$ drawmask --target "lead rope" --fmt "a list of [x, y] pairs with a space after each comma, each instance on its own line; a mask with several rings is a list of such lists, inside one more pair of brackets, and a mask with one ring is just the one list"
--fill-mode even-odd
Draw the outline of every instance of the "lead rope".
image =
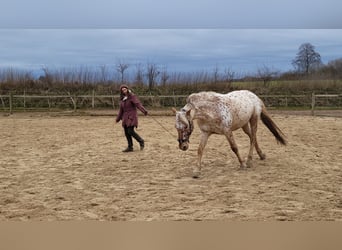
[[172, 136], [173, 139], [174, 137], [173, 133], [172, 135], [171, 133], [165, 126], [152, 116], [149, 116], [161, 127], [171, 136]]

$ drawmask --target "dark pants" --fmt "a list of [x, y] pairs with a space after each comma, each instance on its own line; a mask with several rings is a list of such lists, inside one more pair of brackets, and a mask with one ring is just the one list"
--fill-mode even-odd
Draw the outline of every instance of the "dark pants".
[[125, 135], [127, 139], [128, 144], [128, 148], [133, 148], [133, 144], [132, 137], [139, 142], [140, 146], [144, 144], [144, 140], [134, 131], [134, 126], [129, 126], [131, 127], [124, 126], [124, 129]]

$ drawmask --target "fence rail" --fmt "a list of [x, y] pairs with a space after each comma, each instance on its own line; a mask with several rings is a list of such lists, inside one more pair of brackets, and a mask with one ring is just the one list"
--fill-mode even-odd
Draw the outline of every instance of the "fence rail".
[[[20, 95], [16, 94], [0, 95], [0, 99], [3, 110], [11, 113], [15, 110], [46, 109], [65, 109], [90, 108], [118, 108], [119, 99], [119, 95], [96, 95], [94, 91], [91, 95], [29, 95], [25, 93]], [[291, 95], [258, 95], [264, 102], [267, 107], [306, 107], [311, 108], [312, 115], [314, 115], [314, 110], [320, 107], [338, 107], [342, 108], [342, 94], [321, 94], [309, 93], [311, 94]], [[184, 106], [187, 95], [160, 95], [158, 96], [146, 95], [144, 96], [139, 96], [140, 99], [146, 107], [153, 107]]]

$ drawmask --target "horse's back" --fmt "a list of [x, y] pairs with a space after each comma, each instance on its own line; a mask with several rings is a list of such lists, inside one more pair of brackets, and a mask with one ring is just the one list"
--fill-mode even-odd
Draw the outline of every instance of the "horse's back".
[[187, 99], [187, 103], [190, 103], [196, 106], [201, 106], [205, 105], [212, 106], [217, 106], [223, 105], [229, 108], [233, 112], [237, 113], [242, 112], [247, 113], [254, 111], [260, 114], [262, 109], [263, 103], [259, 97], [250, 91], [246, 90], [236, 90], [238, 91], [233, 91], [226, 94], [222, 94], [210, 91], [205, 91], [191, 94]]
[[204, 101], [219, 101], [219, 99], [224, 98], [231, 99], [235, 101], [233, 102], [244, 100], [249, 100], [254, 102], [259, 103], [260, 99], [259, 97], [252, 92], [248, 90], [238, 90], [230, 92], [226, 94], [221, 94], [216, 92], [210, 91], [206, 91], [190, 94], [187, 99], [187, 102], [191, 102], [191, 103], [195, 102]]
[[252, 92], [247, 90], [237, 90], [239, 91], [234, 91], [230, 92], [225, 95], [227, 99], [234, 103], [235, 106], [241, 106], [251, 108], [257, 108], [256, 112], [260, 113], [263, 103], [259, 97]]

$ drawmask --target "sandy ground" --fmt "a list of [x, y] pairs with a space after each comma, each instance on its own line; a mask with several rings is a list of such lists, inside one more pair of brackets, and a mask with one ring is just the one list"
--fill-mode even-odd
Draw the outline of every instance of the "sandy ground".
[[[190, 149], [185, 152], [178, 150], [173, 116], [148, 116], [139, 118], [140, 125], [137, 131], [146, 141], [145, 151], [139, 151], [137, 143], [134, 152], [128, 153], [120, 152], [127, 146], [121, 125], [114, 122], [114, 117], [106, 116], [60, 116], [27, 113], [8, 116], [0, 115], [0, 221], [50, 221], [73, 220], [136, 221], [202, 220], [259, 221], [291, 220], [296, 221], [320, 221], [327, 220], [342, 221], [342, 117], [317, 117], [292, 115], [287, 113], [273, 113], [274, 120], [287, 136], [289, 145], [285, 147], [278, 145], [269, 131], [260, 122], [258, 132], [259, 144], [268, 158], [264, 161], [259, 160], [255, 153], [255, 167], [244, 171], [238, 170], [238, 162], [223, 136], [214, 135], [210, 138], [204, 154], [202, 174], [199, 179], [191, 178], [193, 165], [196, 161], [200, 130], [196, 127], [190, 141]], [[248, 139], [241, 130], [234, 132], [241, 154], [246, 158], [248, 149]]]

